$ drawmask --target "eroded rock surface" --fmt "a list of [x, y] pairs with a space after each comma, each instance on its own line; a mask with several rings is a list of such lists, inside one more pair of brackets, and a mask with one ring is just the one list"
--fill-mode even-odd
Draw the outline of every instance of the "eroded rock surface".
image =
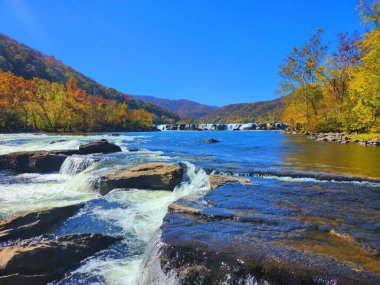
[[55, 240], [46, 241], [35, 243], [23, 243], [18, 245], [0, 248], [0, 284], [44, 284], [62, 278], [67, 271], [73, 268], [83, 259], [94, 254], [99, 251], [107, 248], [119, 238], [97, 234], [76, 234], [59, 237]]
[[100, 140], [92, 143], [80, 145], [79, 149], [56, 150], [50, 151], [38, 151], [16, 152], [3, 155], [0, 155], [0, 170], [9, 170], [21, 173], [42, 173], [55, 172], [59, 171], [65, 159], [69, 156], [75, 154], [79, 154], [106, 153], [118, 152], [121, 151], [120, 147], [105, 140]]
[[[302, 183], [256, 178], [252, 178], [253, 183], [243, 185], [236, 183], [223, 185], [197, 199], [183, 198], [171, 204], [163, 225], [159, 252], [161, 268], [167, 273], [175, 273], [180, 284], [256, 284], [266, 284], [309, 284], [380, 284], [379, 242], [376, 231], [380, 215], [376, 209], [376, 189], [364, 185], [353, 188], [349, 185], [334, 182]], [[361, 210], [362, 204], [366, 204], [366, 211]], [[326, 205], [334, 205], [333, 209]]]
[[177, 164], [158, 162], [148, 163], [128, 168], [122, 168], [117, 170], [117, 172], [111, 175], [103, 177], [100, 182], [99, 190], [102, 195], [104, 195], [116, 188], [123, 188], [127, 189], [131, 188], [153, 190], [164, 190], [173, 191], [176, 186], [181, 183], [183, 174], [183, 168], [181, 165]]
[[50, 172], [55, 172], [60, 170], [60, 168], [67, 156], [75, 153], [79, 153], [79, 151], [71, 150], [65, 150], [63, 151], [53, 151], [55, 152], [47, 151], [18, 152], [2, 155], [0, 157], [0, 169], [9, 170], [22, 173], [37, 172], [43, 173]]
[[78, 204], [62, 207], [57, 207], [45, 210], [28, 212], [14, 217], [9, 218], [0, 222], [0, 242], [4, 242], [8, 240], [15, 239], [25, 239], [30, 238], [44, 234], [52, 231], [66, 219], [74, 215], [78, 210], [84, 206], [84, 204]]
[[104, 153], [102, 154], [109, 153], [120, 152], [121, 148], [115, 144], [109, 143], [107, 140], [103, 139], [98, 141], [97, 141], [86, 144], [84, 144], [80, 145], [79, 150], [81, 154]]
[[228, 184], [232, 184], [236, 183], [244, 185], [248, 184], [252, 184], [251, 180], [248, 178], [240, 177], [236, 176], [224, 175], [209, 175], [209, 179], [211, 190], [215, 189], [220, 186]]

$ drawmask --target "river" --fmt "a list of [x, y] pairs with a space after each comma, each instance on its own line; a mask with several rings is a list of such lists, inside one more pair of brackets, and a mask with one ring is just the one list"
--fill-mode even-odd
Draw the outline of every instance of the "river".
[[[350, 245], [337, 252], [333, 246], [340, 243], [330, 239], [328, 246], [315, 248], [315, 252], [358, 263], [363, 268], [379, 274], [377, 254], [380, 247], [380, 147], [367, 148], [356, 144], [343, 145], [331, 143], [316, 142], [299, 135], [288, 135], [278, 131], [170, 131], [164, 132], [73, 135], [31, 134], [0, 134], [0, 155], [17, 151], [66, 149], [77, 148], [80, 144], [100, 139], [105, 139], [120, 146], [124, 152], [104, 155], [73, 156], [66, 159], [59, 173], [43, 174], [16, 174], [0, 171], [0, 218], [2, 219], [27, 211], [77, 203], [86, 202], [85, 207], [56, 230], [56, 236], [72, 233], [94, 232], [124, 237], [123, 241], [85, 260], [63, 280], [54, 284], [147, 284], [143, 263], [147, 256], [147, 250], [160, 239], [160, 227], [171, 203], [178, 200], [192, 201], [195, 207], [204, 208], [205, 201], [213, 205], [209, 210], [214, 214], [237, 213], [241, 216], [265, 215], [282, 221], [296, 215], [291, 210], [295, 208], [299, 209], [308, 204], [307, 211], [302, 212], [302, 222], [312, 219], [323, 219], [322, 224], [328, 224], [332, 220], [340, 221], [333, 230], [357, 240], [367, 251], [362, 255], [366, 258], [357, 261], [347, 256], [360, 250]], [[94, 189], [99, 173], [112, 167], [123, 165], [133, 165], [151, 161], [184, 162], [187, 166], [185, 181], [172, 192], [141, 190], [116, 190], [102, 197]], [[220, 233], [212, 239], [236, 236], [248, 236], [261, 239], [271, 240], [300, 249], [310, 246], [311, 241], [325, 241], [318, 232], [313, 234], [296, 220], [292, 226], [288, 223], [266, 228], [242, 227], [233, 223], [213, 223], [214, 230]], [[250, 178], [253, 186], [239, 187], [222, 187], [216, 191], [208, 192], [209, 187], [208, 176], [210, 172], [246, 176]], [[176, 283], [175, 278], [157, 277], [160, 273], [156, 272], [149, 282]], [[194, 225], [194, 233], [202, 235], [206, 240], [210, 238], [206, 229], [199, 225]], [[297, 237], [283, 235], [290, 227], [297, 228]], [[218, 139], [220, 143], [208, 144], [201, 142], [209, 138]]]

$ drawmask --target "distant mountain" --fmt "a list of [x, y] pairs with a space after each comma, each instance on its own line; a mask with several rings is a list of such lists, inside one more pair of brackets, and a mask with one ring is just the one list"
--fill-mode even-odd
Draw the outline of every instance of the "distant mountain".
[[272, 122], [281, 121], [281, 117], [284, 109], [284, 98], [280, 98], [270, 101], [264, 101], [252, 103], [247, 103], [235, 104], [227, 105], [212, 112], [198, 119], [199, 122], [204, 123], [231, 123], [254, 122]]
[[220, 107], [205, 105], [196, 102], [183, 99], [175, 100], [166, 99], [149, 96], [140, 96], [132, 95], [132, 96], [145, 102], [151, 103], [167, 109], [174, 112], [179, 115], [182, 119], [186, 118], [190, 118], [196, 120], [218, 109]]
[[78, 82], [79, 87], [85, 90], [90, 95], [97, 96], [118, 101], [126, 101], [129, 109], [144, 109], [152, 113], [156, 123], [162, 122], [166, 119], [179, 120], [179, 116], [172, 112], [150, 103], [145, 102], [127, 95], [112, 88], [107, 88], [97, 82], [57, 60], [52, 56], [48, 56], [14, 40], [0, 33], [0, 69], [4, 71], [9, 71], [18, 76], [21, 76], [27, 79], [31, 79], [35, 77], [43, 78], [52, 82], [65, 82], [70, 78], [75, 78]]

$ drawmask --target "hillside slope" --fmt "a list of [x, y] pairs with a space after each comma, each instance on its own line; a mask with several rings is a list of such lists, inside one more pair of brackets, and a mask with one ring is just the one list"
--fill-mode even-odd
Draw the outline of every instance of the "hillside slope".
[[182, 119], [186, 118], [190, 118], [195, 120], [200, 118], [218, 109], [219, 107], [200, 104], [200, 103], [184, 99], [174, 100], [159, 98], [151, 96], [138, 96], [134, 95], [132, 96], [145, 102], [151, 103], [167, 109], [179, 115]]
[[207, 115], [197, 120], [202, 123], [231, 123], [254, 122], [272, 122], [281, 121], [281, 117], [283, 112], [284, 106], [284, 99], [280, 98], [270, 101], [264, 101], [252, 103], [247, 103], [235, 104], [227, 105], [221, 108], [214, 111]]
[[126, 101], [129, 109], [144, 109], [153, 114], [155, 123], [162, 122], [165, 117], [170, 119], [179, 120], [179, 116], [174, 113], [153, 104], [144, 102], [111, 88], [107, 88], [97, 82], [57, 60], [52, 56], [48, 56], [14, 40], [0, 33], [0, 69], [4, 71], [9, 71], [17, 76], [21, 76], [27, 79], [31, 79], [35, 77], [43, 78], [52, 82], [65, 82], [70, 78], [75, 78], [78, 82], [79, 87], [85, 90], [89, 95], [102, 97], [108, 99], [112, 99], [119, 102]]

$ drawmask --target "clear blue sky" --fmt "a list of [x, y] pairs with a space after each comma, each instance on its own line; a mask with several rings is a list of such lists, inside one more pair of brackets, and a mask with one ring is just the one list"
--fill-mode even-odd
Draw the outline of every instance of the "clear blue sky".
[[216, 105], [274, 99], [278, 81], [278, 66], [294, 45], [302, 45], [308, 37], [320, 27], [325, 29], [324, 40], [334, 41], [338, 32], [361, 30], [356, 9], [358, 0], [275, 0], [271, 1], [253, 0], [185, 0], [136, 0], [132, 1], [118, 0], [0, 0], [0, 32], [49, 55], [53, 55], [60, 60], [108, 87], [112, 87], [128, 94], [149, 95], [172, 99], [185, 98], [207, 104]]

